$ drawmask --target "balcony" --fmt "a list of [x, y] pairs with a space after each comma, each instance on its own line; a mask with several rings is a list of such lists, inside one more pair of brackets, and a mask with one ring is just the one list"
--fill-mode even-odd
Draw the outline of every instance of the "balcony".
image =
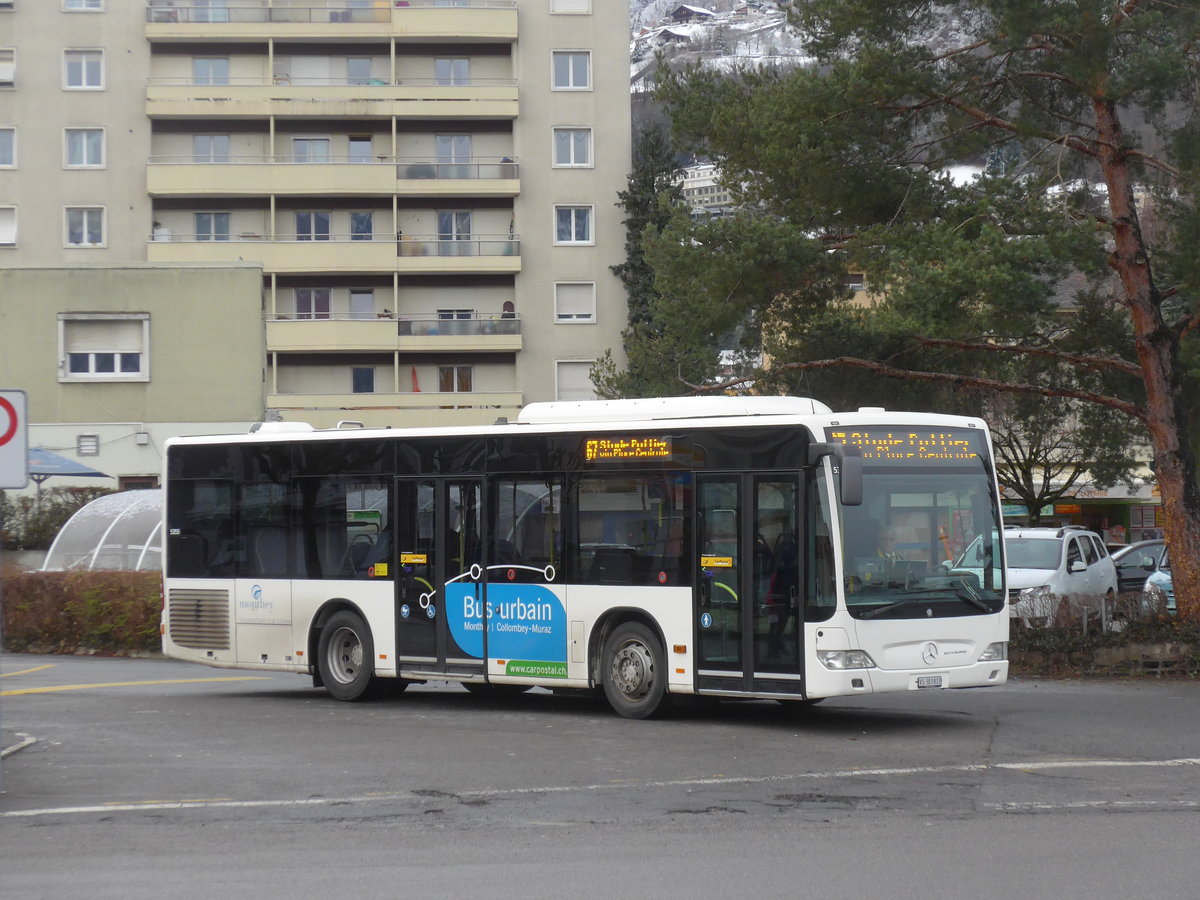
[[325, 0], [294, 0], [282, 3], [277, 0], [235, 0], [226, 4], [188, 0], [150, 0], [146, 9], [146, 37], [153, 42], [215, 41], [234, 42], [262, 42], [271, 37], [277, 40], [345, 40], [393, 38], [409, 41], [440, 39], [481, 42], [511, 42], [517, 38], [517, 0]]
[[501, 415], [515, 421], [523, 404], [523, 394], [517, 391], [456, 393], [415, 391], [399, 393], [294, 394], [270, 393], [266, 399], [268, 409], [285, 421], [303, 421], [319, 428], [333, 428], [339, 422], [350, 420], [360, 422], [368, 427], [412, 427], [427, 426], [434, 420], [439, 426], [464, 425], [491, 425]]
[[296, 273], [515, 274], [521, 271], [520, 240], [516, 235], [475, 235], [453, 238], [441, 235], [404, 235], [403, 240], [371, 238], [341, 234], [322, 235], [314, 239], [302, 239], [295, 235], [277, 235], [273, 238], [255, 234], [242, 233], [216, 239], [193, 235], [177, 235], [168, 240], [150, 240], [147, 245], [147, 261], [154, 263], [227, 263], [233, 261], [259, 262], [267, 273]]
[[470, 78], [463, 83], [447, 84], [439, 78], [407, 78], [398, 84], [376, 83], [362, 84], [353, 79], [305, 79], [303, 84], [280, 78], [227, 78], [224, 83], [200, 83], [191, 78], [155, 76], [148, 79], [146, 113], [153, 118], [207, 119], [213, 117], [226, 118], [313, 117], [431, 119], [512, 119], [518, 114], [518, 89], [514, 78]]
[[299, 352], [315, 353], [328, 351], [430, 353], [453, 352], [514, 353], [522, 349], [521, 320], [513, 314], [474, 314], [467, 318], [441, 318], [435, 313], [394, 316], [387, 312], [374, 319], [318, 318], [293, 318], [281, 316], [266, 321], [266, 344], [268, 352], [290, 353]]
[[326, 158], [318, 160], [263, 156], [228, 157], [217, 161], [188, 156], [153, 156], [148, 159], [147, 178], [148, 193], [154, 197], [183, 196], [385, 196], [395, 194], [410, 196], [514, 197], [520, 193], [519, 165], [511, 158], [473, 158], [468, 161], [448, 163], [434, 159], [381, 156], [366, 158]]

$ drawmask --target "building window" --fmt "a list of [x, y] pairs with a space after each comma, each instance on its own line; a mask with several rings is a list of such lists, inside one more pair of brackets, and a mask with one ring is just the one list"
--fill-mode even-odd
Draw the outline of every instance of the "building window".
[[15, 83], [15, 71], [16, 65], [15, 60], [16, 52], [14, 48], [0, 48], [0, 87], [13, 87]]
[[352, 393], [374, 393], [375, 389], [375, 371], [374, 367], [352, 367]]
[[64, 0], [63, 9], [68, 12], [81, 11], [104, 11], [103, 0]]
[[331, 213], [327, 211], [297, 211], [295, 215], [296, 227], [296, 240], [301, 241], [330, 241], [330, 227]]
[[66, 50], [64, 54], [64, 87], [73, 90], [98, 90], [104, 88], [104, 56], [102, 50]]
[[229, 85], [230, 59], [227, 57], [197, 57], [192, 60], [193, 76], [193, 85]]
[[0, 247], [11, 247], [16, 245], [17, 231], [17, 210], [15, 206], [0, 206]]
[[592, 227], [592, 206], [555, 206], [555, 244], [593, 244]]
[[229, 162], [230, 140], [230, 134], [194, 134], [193, 139], [193, 161], [197, 163], [225, 163]]
[[104, 245], [104, 209], [100, 207], [70, 207], [65, 210], [66, 226], [66, 247], [99, 247]]
[[195, 237], [196, 241], [228, 241], [230, 236], [230, 212], [196, 212], [194, 216]]
[[149, 381], [149, 332], [150, 318], [148, 314], [89, 314], [59, 314], [60, 366], [59, 382], [107, 381]]
[[554, 167], [590, 167], [592, 163], [592, 130], [588, 128], [554, 128]]
[[590, 51], [552, 51], [552, 85], [554, 90], [589, 90], [591, 86], [590, 79]]
[[439, 391], [444, 393], [469, 392], [473, 391], [473, 367], [468, 365], [459, 366], [438, 366]]
[[65, 132], [65, 166], [71, 168], [98, 168], [104, 166], [104, 130], [99, 128], [74, 129], [69, 127]]
[[228, 0], [192, 0], [195, 7], [192, 21], [210, 23], [224, 23], [229, 21]]
[[298, 137], [292, 139], [293, 161], [299, 163], [326, 163], [330, 161], [330, 139], [325, 137]]
[[437, 216], [438, 222], [439, 256], [466, 256], [473, 255], [474, 244], [472, 242], [472, 216], [470, 211], [438, 211]]
[[368, 57], [350, 57], [346, 59], [347, 71], [347, 80], [349, 85], [356, 86], [370, 85], [372, 81], [371, 69], [373, 61]]
[[594, 282], [560, 282], [555, 284], [555, 311], [556, 323], [594, 323], [596, 319], [595, 288]]
[[12, 127], [0, 127], [0, 168], [14, 167], [16, 164], [16, 130]]
[[591, 371], [595, 360], [575, 360], [573, 361], [557, 361], [556, 366], [556, 399], [565, 401], [588, 400], [597, 399], [597, 394], [591, 380]]
[[370, 289], [351, 289], [349, 295], [350, 319], [370, 319], [376, 317], [375, 308], [374, 291]]
[[351, 232], [350, 236], [352, 241], [369, 241], [373, 239], [373, 211], [351, 211], [350, 216], [350, 226]]
[[435, 58], [434, 62], [435, 68], [435, 84], [442, 85], [461, 86], [470, 84], [470, 58]]
[[331, 291], [327, 288], [295, 288], [294, 294], [297, 319], [330, 319], [330, 299]]
[[348, 157], [350, 162], [360, 163], [372, 161], [373, 156], [372, 139], [370, 135], [353, 135], [348, 137]]
[[94, 433], [77, 434], [76, 443], [76, 454], [79, 456], [99, 456], [100, 452], [100, 446], [99, 435]]

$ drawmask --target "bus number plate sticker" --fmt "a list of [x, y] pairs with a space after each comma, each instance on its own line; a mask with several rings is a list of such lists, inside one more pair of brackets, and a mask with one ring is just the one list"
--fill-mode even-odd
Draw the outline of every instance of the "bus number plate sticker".
[[936, 675], [916, 676], [916, 688], [919, 690], [934, 689], [940, 689], [944, 687], [944, 678], [942, 674]]

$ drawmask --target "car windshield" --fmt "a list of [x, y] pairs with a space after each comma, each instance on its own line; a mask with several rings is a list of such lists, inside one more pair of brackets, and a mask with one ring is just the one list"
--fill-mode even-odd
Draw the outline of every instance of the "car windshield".
[[1007, 554], [1007, 564], [1010, 568], [1039, 569], [1053, 570], [1058, 568], [1061, 553], [1062, 541], [1058, 539], [1007, 538], [1005, 542]]
[[1170, 571], [1171, 568], [1169, 558], [1169, 553], [1165, 552], [1160, 563], [1160, 568], [1164, 570]]

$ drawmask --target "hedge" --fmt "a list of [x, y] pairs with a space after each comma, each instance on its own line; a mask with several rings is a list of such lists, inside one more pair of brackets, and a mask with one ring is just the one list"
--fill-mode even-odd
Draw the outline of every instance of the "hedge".
[[90, 653], [124, 655], [162, 651], [159, 627], [162, 607], [161, 574], [156, 572], [135, 572], [74, 570], [62, 572], [26, 572], [3, 578], [3, 649], [14, 652], [55, 653]]

